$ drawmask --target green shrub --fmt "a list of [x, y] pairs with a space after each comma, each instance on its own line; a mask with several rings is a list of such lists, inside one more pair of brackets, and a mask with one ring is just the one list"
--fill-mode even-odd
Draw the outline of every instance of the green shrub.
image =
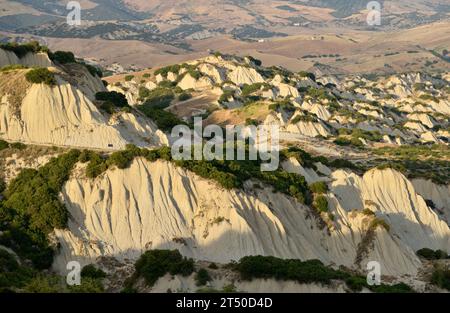
[[124, 94], [114, 91], [106, 91], [104, 92], [99, 92], [95, 94], [95, 97], [97, 101], [101, 101], [108, 102], [112, 104], [116, 107], [120, 107], [120, 108], [129, 106], [128, 102]]
[[292, 119], [290, 123], [292, 124], [296, 124], [300, 122], [318, 122], [318, 120], [316, 116], [312, 114], [305, 112], [307, 114], [303, 115], [298, 115], [294, 118]]
[[202, 268], [197, 273], [195, 277], [196, 285], [198, 286], [202, 286], [206, 285], [210, 280], [211, 282], [211, 278], [207, 270]]
[[152, 250], [146, 252], [139, 258], [135, 264], [136, 274], [139, 277], [143, 277], [148, 285], [152, 286], [156, 283], [158, 279], [166, 274], [188, 276], [194, 272], [194, 261], [181, 256], [178, 250]]
[[222, 289], [222, 292], [225, 293], [233, 293], [237, 292], [237, 289], [235, 285], [233, 284], [227, 284], [229, 285], [225, 285]]
[[104, 159], [97, 153], [92, 153], [88, 164], [86, 168], [86, 176], [90, 178], [95, 178], [107, 170], [108, 166], [105, 159]]
[[61, 64], [74, 63], [76, 63], [76, 60], [74, 55], [72, 52], [62, 51], [57, 51], [53, 53], [49, 53], [49, 58], [53, 61], [55, 61]]
[[61, 277], [40, 274], [35, 277], [23, 288], [26, 293], [58, 293], [62, 291], [63, 286]]
[[262, 61], [251, 56], [247, 56], [247, 57], [250, 61], [251, 62], [257, 66], [261, 66], [262, 65]]
[[146, 101], [145, 102], [142, 106], [144, 108], [154, 108], [163, 109], [169, 106], [171, 102], [175, 97], [175, 96], [172, 90], [165, 88], [157, 88], [153, 90], [152, 90], [148, 96]]
[[0, 239], [0, 243], [10, 247], [22, 257], [31, 260], [37, 268], [46, 268], [51, 265], [53, 252], [49, 245], [47, 237], [55, 228], [62, 229], [66, 227], [68, 216], [67, 211], [59, 197], [62, 187], [69, 177], [74, 165], [78, 161], [79, 151], [73, 150], [67, 153], [52, 159], [45, 165], [37, 170], [27, 169], [22, 170], [16, 178], [12, 180], [4, 194], [5, 198], [0, 209], [0, 216], [6, 225]]
[[100, 109], [104, 111], [109, 114], [114, 114], [116, 110], [115, 111], [115, 106], [110, 102], [105, 102], [100, 105]]
[[447, 268], [440, 267], [436, 267], [433, 272], [432, 275], [431, 279], [431, 283], [441, 288], [446, 289], [450, 291], [450, 270]]
[[325, 266], [320, 260], [311, 260], [303, 262], [299, 260], [291, 259], [285, 260], [270, 256], [249, 256], [241, 259], [237, 265], [237, 269], [243, 280], [251, 280], [255, 278], [268, 279], [273, 278], [279, 280], [293, 280], [302, 283], [319, 283], [328, 284], [335, 279], [345, 279], [348, 275], [340, 271], [337, 271]]
[[9, 148], [9, 143], [5, 141], [0, 139], [0, 151], [5, 149]]
[[4, 192], [2, 191], [5, 191], [6, 187], [7, 187], [6, 184], [2, 178], [0, 178], [0, 194]]
[[208, 267], [208, 268], [216, 270], [217, 268], [218, 270], [218, 267], [216, 263], [211, 263]]
[[424, 91], [426, 89], [426, 85], [423, 83], [416, 83], [413, 85], [413, 89], [417, 91]]
[[299, 74], [299, 77], [305, 78], [305, 77], [309, 78], [314, 81], [316, 81], [316, 78], [314, 74], [309, 72], [303, 71], [301, 71], [297, 74]]
[[385, 230], [389, 232], [390, 231], [390, 227], [385, 220], [384, 220], [380, 218], [374, 218], [371, 222], [369, 226], [370, 229], [377, 229], [375, 228], [381, 227], [385, 229]]
[[160, 129], [164, 131], [171, 131], [174, 126], [181, 125], [186, 125], [186, 123], [178, 118], [175, 114], [164, 110], [163, 109], [153, 108], [144, 105], [139, 107], [142, 112], [148, 117], [154, 121], [158, 127]]
[[255, 92], [260, 90], [261, 88], [266, 86], [266, 84], [264, 83], [255, 83], [251, 85], [249, 85], [245, 84], [242, 88], [242, 96], [246, 97]]
[[149, 97], [151, 92], [150, 91], [149, 89], [143, 86], [139, 87], [139, 93], [138, 91], [139, 98], [144, 99], [148, 98]]
[[85, 63], [82, 62], [81, 64], [83, 64], [87, 69], [92, 76], [99, 76], [97, 77], [101, 78], [103, 77], [103, 73], [101, 69], [98, 67]]
[[334, 140], [334, 143], [341, 146], [353, 146], [359, 148], [365, 147], [364, 146], [364, 144], [358, 138], [354, 138], [348, 139], [344, 137], [338, 137], [338, 138]]
[[218, 102], [222, 104], [228, 102], [228, 100], [229, 98], [234, 96], [234, 91], [230, 90], [224, 90], [222, 95], [219, 98]]
[[362, 212], [364, 215], [369, 216], [375, 216], [375, 213], [371, 210], [367, 208], [365, 208]]
[[27, 67], [22, 65], [16, 64], [11, 64], [13, 65], [8, 65], [1, 68], [0, 71], [1, 72], [8, 72], [17, 70], [26, 69], [27, 69]]
[[309, 190], [314, 193], [317, 194], [323, 194], [328, 192], [328, 185], [325, 183], [327, 182], [319, 181], [321, 182], [316, 182], [309, 185]]
[[102, 293], [104, 292], [104, 288], [101, 281], [99, 279], [89, 278], [91, 277], [86, 277], [81, 280], [81, 285], [68, 286], [68, 291], [71, 293], [84, 293], [82, 294], [89, 293]]
[[439, 99], [438, 99], [434, 96], [427, 94], [422, 94], [419, 98], [422, 100], [428, 101], [432, 101], [438, 103], [439, 101]]
[[282, 100], [284, 101], [279, 101], [271, 104], [269, 105], [269, 109], [273, 111], [278, 111], [282, 110], [288, 112], [294, 112], [296, 109], [294, 105], [288, 100]]
[[371, 286], [368, 288], [372, 291], [376, 293], [413, 293], [414, 291], [410, 286], [404, 283], [397, 283], [399, 284], [389, 285], [383, 284], [379, 285]]
[[26, 266], [20, 265], [17, 261], [15, 257], [4, 249], [0, 249], [0, 290], [7, 288], [21, 288], [31, 280], [34, 275], [36, 275], [34, 270]]
[[441, 250], [437, 250], [435, 251], [431, 249], [427, 248], [422, 248], [416, 252], [417, 255], [424, 258], [428, 260], [434, 260], [445, 259], [449, 258], [447, 252]]
[[14, 143], [10, 143], [10, 147], [11, 149], [22, 150], [26, 148], [26, 145], [22, 143], [18, 142], [12, 142]]
[[24, 44], [12, 43], [0, 44], [0, 48], [4, 50], [10, 51], [16, 54], [16, 55], [19, 59], [24, 57], [24, 56], [29, 53], [48, 52], [49, 51], [47, 47], [43, 46], [40, 45], [39, 42], [35, 41], [31, 41], [31, 42]]
[[249, 118], [247, 118], [245, 124], [247, 126], [257, 126], [259, 125], [259, 121], [255, 119]]
[[347, 286], [353, 291], [359, 292], [363, 290], [364, 286], [366, 289], [368, 286], [366, 277], [358, 276], [351, 276], [345, 280]]
[[154, 75], [162, 75], [163, 77], [167, 77], [168, 73], [171, 72], [177, 74], [178, 74], [181, 68], [182, 67], [178, 64], [174, 64], [176, 65], [172, 65], [161, 68], [155, 71]]
[[134, 79], [134, 75], [126, 75], [124, 78], [125, 81], [128, 82]]
[[83, 267], [83, 268], [81, 271], [81, 276], [84, 280], [84, 278], [98, 279], [102, 279], [106, 277], [106, 273], [102, 270], [97, 268], [92, 264], [91, 264]]
[[170, 80], [165, 80], [158, 83], [158, 86], [159, 88], [172, 89], [175, 87], [176, 87], [177, 83], [176, 82], [168, 81]]
[[39, 84], [43, 83], [47, 85], [52, 86], [56, 85], [56, 80], [54, 74], [46, 68], [34, 68], [27, 72], [25, 75], [27, 81], [34, 84]]
[[343, 159], [336, 159], [326, 164], [324, 164], [334, 168], [343, 168], [354, 169], [358, 169], [358, 167], [350, 161]]
[[320, 195], [314, 198], [313, 207], [319, 212], [328, 212], [329, 208], [328, 207], [328, 201], [326, 197], [322, 195]]
[[188, 100], [192, 98], [192, 95], [191, 94], [187, 92], [184, 92], [178, 95], [178, 100], [180, 101], [184, 101]]

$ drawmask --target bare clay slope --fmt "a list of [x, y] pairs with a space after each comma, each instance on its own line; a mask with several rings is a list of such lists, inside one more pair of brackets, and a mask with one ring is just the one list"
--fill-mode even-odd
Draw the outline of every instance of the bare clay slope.
[[[335, 180], [328, 195], [335, 218], [324, 229], [308, 208], [283, 194], [275, 194], [268, 188], [240, 191], [227, 191], [208, 181], [166, 162], [158, 161], [153, 163], [137, 158], [127, 170], [111, 170], [95, 180], [75, 176], [65, 185], [63, 197], [72, 217], [67, 231], [55, 231], [62, 248], [54, 267], [62, 271], [67, 260], [79, 260], [85, 264], [93, 261], [100, 256], [135, 259], [146, 249], [176, 248], [186, 255], [199, 259], [225, 263], [249, 255], [272, 255], [284, 258], [309, 259], [320, 259], [328, 264], [343, 265], [354, 268], [365, 267], [367, 260], [379, 260], [384, 274], [398, 276], [404, 274], [414, 276], [421, 263], [415, 254], [416, 250], [425, 247], [450, 251], [450, 226], [438, 217], [425, 203], [408, 180], [401, 174], [393, 170], [373, 170], [361, 177], [341, 170], [330, 174]], [[386, 221], [389, 227], [373, 226], [373, 217], [362, 213], [363, 208], [367, 206]]]

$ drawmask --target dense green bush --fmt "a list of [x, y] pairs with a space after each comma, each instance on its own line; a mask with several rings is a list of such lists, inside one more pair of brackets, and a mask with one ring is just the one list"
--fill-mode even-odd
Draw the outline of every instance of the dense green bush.
[[229, 98], [234, 96], [234, 91], [230, 90], [224, 90], [222, 95], [219, 98], [218, 102], [222, 104], [228, 102]]
[[167, 77], [168, 73], [171, 72], [177, 74], [178, 74], [181, 68], [181, 65], [177, 64], [173, 65], [172, 65], [161, 68], [155, 71], [154, 75], [159, 75], [159, 74], [163, 76], [163, 77]]
[[441, 288], [446, 289], [450, 291], [450, 269], [442, 267], [436, 267], [433, 272], [432, 275], [431, 279], [431, 283]]
[[439, 101], [440, 100], [436, 97], [432, 95], [428, 94], [422, 94], [419, 98], [422, 100], [428, 101], [432, 101], [438, 103]]
[[164, 80], [164, 81], [159, 82], [158, 85], [159, 88], [169, 89], [173, 89], [178, 85], [176, 84], [178, 83], [167, 80]]
[[156, 88], [150, 92], [145, 103], [141, 106], [142, 108], [147, 109], [152, 108], [163, 109], [169, 106], [171, 102], [175, 97], [175, 96], [172, 90], [165, 88]]
[[49, 58], [53, 61], [57, 62], [61, 64], [74, 63], [76, 63], [75, 55], [71, 52], [65, 51], [57, 51], [53, 53], [49, 53]]
[[135, 264], [136, 274], [139, 277], [143, 277], [148, 285], [152, 286], [156, 283], [158, 279], [166, 274], [188, 276], [194, 272], [194, 260], [185, 258], [181, 255], [178, 250], [152, 250], [146, 252], [139, 258]]
[[162, 109], [154, 108], [144, 105], [139, 107], [144, 114], [155, 122], [159, 129], [171, 132], [172, 128], [178, 125], [186, 125], [186, 123], [178, 118], [175, 114], [169, 112]]
[[33, 68], [25, 74], [26, 80], [31, 83], [35, 84], [39, 84], [43, 83], [47, 85], [52, 86], [56, 85], [56, 80], [54, 74], [46, 68]]
[[106, 273], [102, 270], [97, 268], [92, 264], [91, 264], [84, 266], [82, 270], [81, 271], [81, 276], [84, 280], [84, 278], [98, 279], [102, 279], [106, 277]]
[[107, 170], [108, 168], [106, 161], [100, 154], [92, 152], [89, 157], [89, 162], [86, 168], [86, 176], [90, 178], [94, 178], [98, 176]]
[[143, 86], [140, 86], [139, 89], [138, 94], [140, 99], [145, 99], [149, 97], [151, 92], [150, 91], [149, 89]]
[[63, 291], [63, 282], [62, 277], [54, 275], [46, 275], [39, 273], [29, 281], [23, 289], [26, 293], [40, 293], [38, 294], [47, 293], [58, 293]]
[[314, 198], [313, 207], [319, 212], [328, 212], [329, 208], [328, 207], [328, 201], [326, 197], [322, 195], [320, 195]]
[[102, 293], [104, 292], [104, 288], [102, 283], [100, 279], [96, 279], [88, 277], [81, 279], [81, 285], [68, 286], [68, 291], [71, 293]]
[[338, 138], [334, 140], [334, 143], [341, 146], [353, 146], [359, 148], [363, 148], [364, 146], [360, 139], [356, 138], [350, 138], [350, 139], [343, 137], [338, 137]]
[[23, 169], [16, 178], [12, 180], [4, 194], [5, 198], [0, 209], [0, 217], [2, 233], [0, 237], [0, 244], [11, 247], [23, 258], [30, 259], [37, 268], [45, 268], [51, 265], [53, 252], [49, 245], [47, 236], [55, 228], [66, 228], [68, 214], [66, 209], [60, 200], [59, 194], [65, 181], [69, 178], [72, 169], [78, 159], [80, 153], [76, 149], [51, 160], [38, 170], [30, 169]]
[[192, 98], [192, 95], [191, 94], [187, 92], [184, 92], [178, 95], [178, 100], [180, 101], [184, 101], [188, 100]]
[[134, 79], [134, 75], [126, 75], [124, 78], [125, 81], [128, 82]]
[[329, 94], [327, 90], [323, 88], [319, 88], [309, 87], [307, 90], [306, 94], [312, 98], [314, 99], [325, 100], [331, 101], [336, 99], [336, 97], [330, 94]]
[[27, 69], [27, 67], [22, 65], [16, 64], [11, 64], [13, 65], [8, 65], [1, 68], [0, 67], [0, 72], [7, 72], [19, 70], [23, 69]]
[[249, 85], [245, 84], [242, 88], [242, 96], [244, 97], [248, 96], [253, 93], [260, 90], [262, 87], [266, 88], [266, 84], [264, 83], [256, 83]]
[[5, 141], [0, 139], [0, 151], [5, 149], [9, 148], [9, 143]]
[[47, 52], [49, 51], [47, 47], [43, 46], [42, 46], [36, 41], [31, 41], [31, 42], [24, 44], [12, 43], [0, 44], [0, 48], [15, 53], [18, 58], [23, 58], [26, 54], [30, 53]]
[[434, 251], [434, 250], [427, 248], [422, 248], [416, 252], [417, 255], [424, 258], [428, 260], [434, 260], [445, 259], [449, 258], [449, 256], [446, 251], [438, 250]]
[[0, 195], [6, 188], [6, 184], [2, 178], [0, 178]]
[[216, 263], [212, 263], [207, 267], [214, 270], [218, 269], [218, 267]]
[[[370, 286], [367, 283], [367, 278], [362, 276], [356, 275], [339, 270], [335, 270], [326, 266], [320, 260], [311, 260], [303, 262], [296, 259], [281, 259], [270, 256], [249, 256], [241, 259], [234, 267], [240, 274], [242, 279], [247, 280], [251, 280], [256, 278], [267, 279], [272, 278], [278, 280], [292, 280], [301, 283], [313, 283], [330, 284], [332, 280], [341, 280], [345, 281], [350, 290], [359, 292], [366, 288], [377, 293], [404, 293], [415, 292], [412, 288], [404, 283], [400, 283], [395, 285], [385, 285], [385, 284]], [[441, 281], [442, 274], [440, 273], [438, 281]]]
[[379, 227], [381, 227], [385, 229], [385, 230], [389, 232], [390, 231], [390, 227], [388, 223], [384, 220], [380, 218], [374, 218], [370, 223], [369, 228], [374, 230]]
[[261, 66], [262, 65], [262, 61], [251, 56], [247, 56], [247, 57], [249, 60], [251, 62], [257, 66]]
[[18, 142], [12, 142], [14, 143], [10, 143], [10, 145], [9, 145], [11, 149], [22, 150], [26, 148], [26, 145], [22, 143]]
[[236, 267], [243, 280], [250, 280], [257, 278], [267, 279], [272, 278], [279, 280], [293, 280], [302, 283], [319, 283], [328, 284], [335, 279], [344, 279], [348, 277], [346, 273], [326, 267], [320, 260], [311, 260], [303, 262], [299, 260], [293, 259], [285, 260], [270, 256], [249, 256], [241, 259]]
[[288, 100], [282, 100], [284, 101], [279, 101], [271, 104], [269, 105], [269, 109], [273, 111], [277, 111], [277, 112], [281, 110], [288, 112], [294, 112], [296, 109], [294, 105]]
[[367, 278], [362, 276], [355, 275], [348, 277], [345, 281], [350, 290], [360, 292], [365, 288], [373, 292], [378, 293], [410, 293], [415, 291], [411, 287], [403, 283], [400, 283], [392, 285], [388, 285], [384, 284], [376, 285], [371, 286], [367, 284]]
[[211, 282], [211, 278], [207, 270], [202, 268], [197, 272], [195, 277], [196, 285], [198, 286], [202, 286], [206, 285], [210, 280]]
[[316, 78], [314, 74], [310, 72], [302, 71], [301, 71], [298, 73], [299, 77], [306, 78], [306, 77], [312, 79], [310, 80], [316, 81]]
[[95, 97], [97, 101], [102, 101], [107, 102], [112, 104], [116, 107], [120, 108], [129, 106], [128, 102], [124, 94], [114, 91], [107, 91], [103, 92], [100, 92], [96, 93]]
[[35, 274], [35, 271], [29, 267], [21, 265], [17, 262], [16, 258], [5, 250], [0, 248], [0, 292], [6, 289], [21, 288], [30, 281]]
[[99, 76], [97, 77], [101, 78], [103, 77], [103, 73], [101, 69], [99, 67], [91, 65], [83, 62], [79, 62], [84, 65], [92, 76]]
[[316, 115], [311, 113], [305, 112], [307, 114], [303, 115], [298, 115], [294, 118], [292, 119], [290, 123], [295, 124], [299, 123], [300, 122], [318, 122], [318, 119]]
[[358, 168], [355, 164], [350, 161], [343, 159], [336, 159], [324, 164], [334, 168], [345, 168], [357, 170]]
[[316, 182], [309, 185], [309, 190], [314, 193], [317, 194], [323, 194], [328, 192], [328, 184], [327, 186], [326, 182], [320, 181], [318, 182]]
[[413, 293], [414, 291], [410, 286], [404, 283], [397, 283], [399, 284], [389, 285], [384, 284], [372, 286], [367, 287], [373, 292], [378, 293]]

